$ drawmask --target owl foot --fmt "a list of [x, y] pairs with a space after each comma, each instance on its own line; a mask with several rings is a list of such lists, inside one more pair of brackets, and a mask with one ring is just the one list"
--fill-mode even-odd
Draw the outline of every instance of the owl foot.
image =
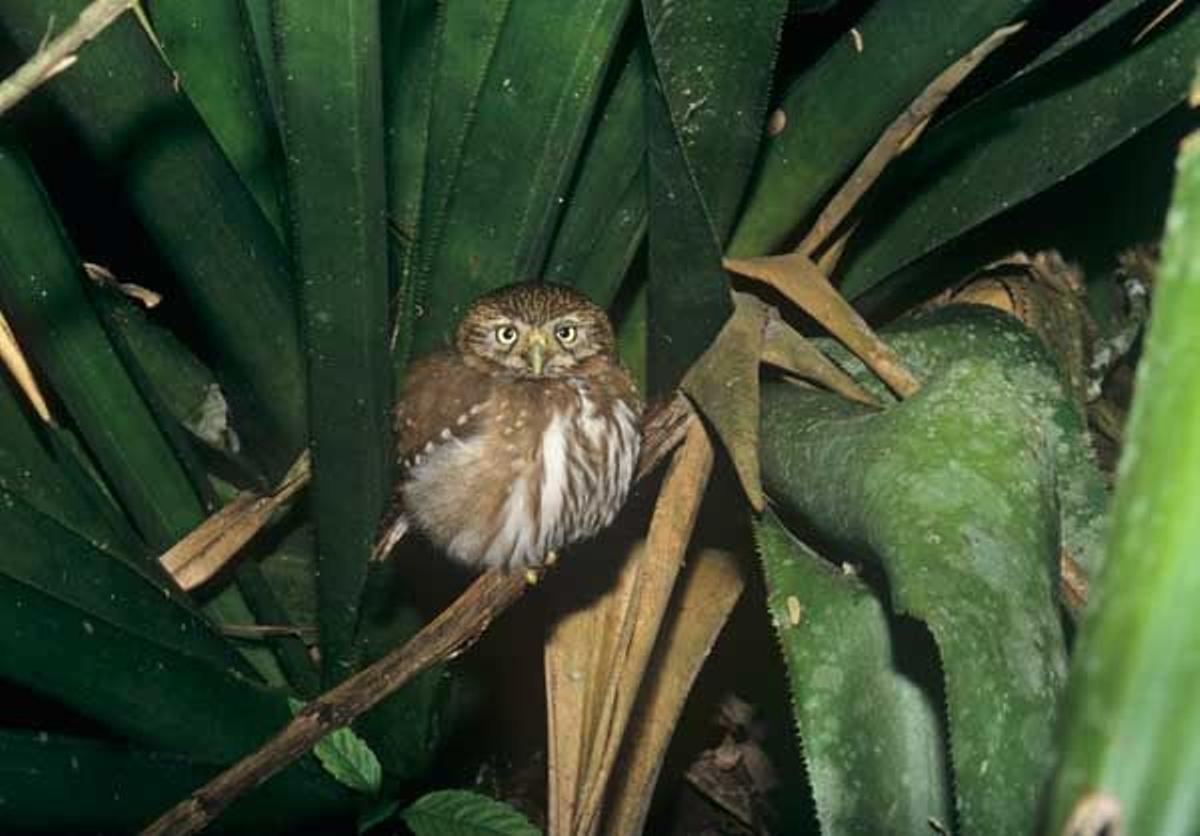
[[535, 568], [527, 568], [524, 573], [525, 580], [529, 586], [536, 586], [540, 580], [540, 573]]
[[558, 556], [557, 552], [552, 550], [547, 553], [545, 557], [544, 564], [547, 567], [553, 567], [558, 561]]

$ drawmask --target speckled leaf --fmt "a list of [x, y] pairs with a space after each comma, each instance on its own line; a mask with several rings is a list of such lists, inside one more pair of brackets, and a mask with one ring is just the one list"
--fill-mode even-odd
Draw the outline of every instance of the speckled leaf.
[[787, 665], [794, 715], [824, 835], [903, 836], [924, 832], [932, 820], [950, 824], [950, 792], [946, 782], [944, 739], [936, 700], [899, 665], [889, 620], [875, 593], [854, 575], [842, 572], [792, 536], [770, 510], [756, 524], [756, 536], [768, 591], [768, 609]]
[[[1195, 600], [1200, 583], [1197, 560], [1200, 484], [1200, 370], [1193, 359], [1200, 348], [1200, 280], [1200, 135], [1192, 134], [1183, 145], [1145, 351], [1138, 369], [1138, 386], [1126, 435], [1114, 505], [1110, 553], [1096, 583], [1079, 638], [1066, 706], [1065, 754], [1055, 782], [1048, 833], [1062, 834], [1065, 822], [1076, 823], [1071, 833], [1126, 832], [1180, 836], [1200, 829], [1200, 800], [1194, 790], [1195, 767], [1200, 760], [1200, 712], [1194, 696], [1200, 684], [1200, 660], [1192, 649], [1198, 628]], [[1090, 819], [1096, 826], [1087, 832], [1078, 824]]]
[[1200, 45], [1200, 4], [1184, 4], [1148, 37], [1133, 42], [1157, 11], [1147, 7], [1125, 16], [1081, 44], [995, 90], [928, 132], [881, 185], [873, 211], [864, 218], [862, 238], [853, 242], [844, 262], [842, 287], [850, 297], [862, 293], [892, 273], [1006, 209], [1054, 185], [1094, 161], [1154, 121], [1185, 98]]
[[719, 263], [762, 139], [780, 28], [787, 4], [782, 0], [729, 3], [716, 1], [692, 3], [685, 11], [664, 0], [644, 0], [643, 5], [654, 72], [648, 92], [647, 118], [650, 189], [649, 249], [651, 284], [649, 302], [651, 385], [655, 391], [670, 388], [713, 339], [731, 311], [728, 280]]
[[1008, 317], [968, 307], [908, 322], [887, 337], [926, 382], [920, 392], [878, 414], [832, 396], [784, 384], [763, 386], [762, 462], [766, 491], [783, 511], [806, 520], [829, 543], [877, 558], [887, 576], [894, 610], [923, 620], [936, 640], [945, 675], [958, 815], [964, 833], [1032, 832], [1041, 791], [1052, 764], [1055, 708], [1065, 670], [1065, 650], [1056, 597], [1059, 532], [1056, 461], [1070, 444], [1064, 422], [1074, 409], [1049, 356], [1035, 338]]
[[401, 817], [417, 836], [540, 836], [541, 832], [520, 813], [503, 803], [472, 792], [457, 790], [445, 790], [427, 794], [405, 809]]
[[[600, 0], [589, 3], [504, 3], [478, 4], [501, 18], [502, 30], [472, 94], [451, 101], [445, 114], [438, 95], [444, 80], [440, 74], [433, 94], [439, 102], [429, 138], [434, 168], [427, 168], [426, 224], [420, 245], [425, 276], [424, 315], [418, 322], [416, 349], [420, 351], [443, 343], [471, 300], [496, 286], [533, 277], [542, 268], [604, 74], [632, 0]], [[439, 69], [452, 67], [455, 19], [471, 4], [450, 4]], [[476, 41], [465, 45], [473, 55], [481, 51]]]

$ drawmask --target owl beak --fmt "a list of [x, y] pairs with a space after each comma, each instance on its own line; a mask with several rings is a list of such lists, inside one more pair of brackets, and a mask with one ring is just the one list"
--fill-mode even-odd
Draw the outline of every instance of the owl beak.
[[529, 364], [535, 375], [541, 375], [545, 362], [545, 356], [547, 345], [547, 341], [544, 335], [539, 332], [535, 332], [530, 338], [527, 354]]

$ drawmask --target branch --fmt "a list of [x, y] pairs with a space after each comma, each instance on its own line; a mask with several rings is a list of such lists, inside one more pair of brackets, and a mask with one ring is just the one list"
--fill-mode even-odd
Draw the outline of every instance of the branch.
[[[307, 705], [273, 738], [161, 816], [142, 831], [142, 836], [185, 836], [196, 833], [213, 821], [228, 805], [302, 757], [326, 735], [348, 725], [430, 666], [460, 654], [482, 636], [491, 622], [517, 601], [529, 586], [522, 573], [490, 570], [472, 583], [465, 592], [406, 643]], [[643, 422], [643, 454], [639, 462], [638, 481], [651, 473], [675, 448], [695, 419], [686, 399], [678, 395], [648, 410]]]
[[95, 0], [80, 13], [77, 20], [61, 34], [39, 48], [35, 54], [0, 84], [0, 115], [4, 114], [39, 86], [74, 64], [77, 59], [77, 50], [100, 33], [123, 13], [136, 5], [137, 0]]

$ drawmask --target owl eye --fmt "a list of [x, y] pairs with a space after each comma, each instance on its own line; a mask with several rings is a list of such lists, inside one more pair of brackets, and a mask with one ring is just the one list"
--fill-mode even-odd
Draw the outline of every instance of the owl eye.
[[501, 345], [508, 346], [516, 342], [518, 335], [517, 329], [511, 325], [502, 325], [496, 328], [495, 335], [497, 340]]
[[560, 325], [555, 330], [555, 335], [559, 342], [565, 346], [574, 342], [577, 336], [577, 328], [573, 325]]

